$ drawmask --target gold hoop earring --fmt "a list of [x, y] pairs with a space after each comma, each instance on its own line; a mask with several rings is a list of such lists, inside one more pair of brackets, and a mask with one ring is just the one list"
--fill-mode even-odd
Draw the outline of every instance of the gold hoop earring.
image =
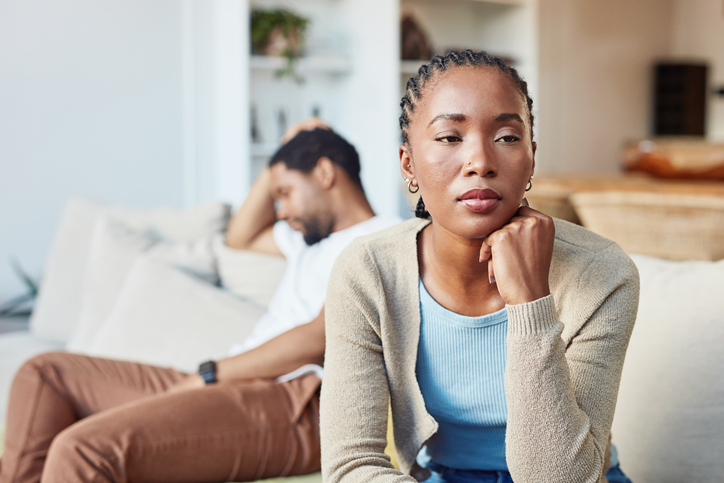
[[413, 186], [416, 188], [413, 192], [412, 187], [412, 180], [408, 180], [407, 184], [407, 188], [410, 193], [413, 194], [417, 193], [419, 190], [419, 185], [417, 186]]
[[532, 179], [529, 179], [528, 185], [525, 190], [527, 192], [531, 190], [532, 188]]

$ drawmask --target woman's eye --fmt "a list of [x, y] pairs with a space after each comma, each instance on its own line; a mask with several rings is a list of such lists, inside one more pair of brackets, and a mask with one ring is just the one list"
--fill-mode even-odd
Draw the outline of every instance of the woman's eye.
[[495, 141], [501, 141], [505, 143], [513, 143], [519, 141], [520, 139], [518, 136], [514, 135], [505, 135], [500, 137]]
[[446, 136], [443, 136], [436, 138], [436, 141], [443, 143], [452, 143], [460, 141], [460, 138], [456, 136], [450, 135]]

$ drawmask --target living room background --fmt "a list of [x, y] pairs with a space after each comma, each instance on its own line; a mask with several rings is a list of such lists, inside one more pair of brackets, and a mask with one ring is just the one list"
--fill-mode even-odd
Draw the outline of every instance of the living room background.
[[[400, 16], [413, 14], [438, 50], [453, 47], [487, 48], [513, 58], [531, 84], [536, 105], [539, 173], [612, 173], [618, 170], [618, 152], [625, 141], [646, 136], [651, 128], [651, 65], [661, 58], [705, 59], [710, 63], [711, 81], [721, 84], [724, 73], [724, 9], [720, 0], [507, 0], [487, 1], [463, 0], [309, 0], [299, 1], [253, 0], [173, 0], [108, 2], [101, 4], [87, 0], [0, 0], [0, 285], [0, 302], [24, 290], [7, 261], [14, 256], [32, 277], [39, 278], [64, 202], [74, 193], [112, 203], [144, 207], [168, 205], [189, 207], [213, 199], [239, 205], [265, 156], [273, 150], [278, 112], [283, 108], [289, 124], [319, 107], [322, 115], [359, 148], [363, 164], [363, 180], [377, 212], [398, 214], [404, 205], [396, 163], [398, 106], [401, 84], [414, 67], [400, 61]], [[272, 68], [251, 56], [248, 34], [250, 8], [286, 6], [312, 18], [309, 58], [299, 62], [307, 82], [301, 86], [272, 80]], [[724, 102], [712, 95], [708, 111], [709, 140], [724, 140]], [[249, 113], [254, 103], [264, 142], [253, 145]], [[303, 101], [293, 104], [295, 91]]]

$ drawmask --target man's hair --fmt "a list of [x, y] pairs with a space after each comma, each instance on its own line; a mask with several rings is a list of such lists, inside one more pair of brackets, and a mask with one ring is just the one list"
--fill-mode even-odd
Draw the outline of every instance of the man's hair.
[[269, 163], [269, 167], [280, 162], [284, 163], [288, 169], [292, 169], [307, 173], [311, 172], [316, 166], [319, 159], [326, 156], [336, 165], [343, 169], [352, 182], [362, 187], [360, 176], [360, 164], [358, 154], [355, 148], [343, 138], [331, 130], [317, 128], [310, 131], [302, 131], [284, 145], [274, 154]]

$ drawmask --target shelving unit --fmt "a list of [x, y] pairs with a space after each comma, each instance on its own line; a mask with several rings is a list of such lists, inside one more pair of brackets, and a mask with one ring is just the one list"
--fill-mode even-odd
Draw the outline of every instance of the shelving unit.
[[278, 140], [287, 128], [296, 122], [317, 113], [333, 125], [339, 124], [340, 114], [335, 107], [341, 102], [340, 89], [347, 81], [353, 70], [350, 63], [344, 56], [311, 56], [298, 58], [294, 63], [295, 72], [302, 78], [301, 83], [289, 78], [278, 78], [275, 72], [287, 66], [287, 59], [279, 57], [250, 56], [250, 77], [251, 85], [250, 106], [257, 115], [251, 122], [255, 124], [254, 128], [259, 135], [259, 139], [251, 141], [251, 178], [254, 179], [266, 165], [269, 159], [279, 147]]
[[[334, 57], [332, 56], [317, 56], [313, 57], [302, 57], [295, 61], [295, 68], [300, 74], [319, 73], [333, 75], [349, 74], [351, 70], [350, 62], [345, 58], [341, 56]], [[287, 63], [286, 59], [281, 57], [251, 56], [250, 61], [250, 66], [252, 70], [266, 71], [275, 71], [285, 67]]]

